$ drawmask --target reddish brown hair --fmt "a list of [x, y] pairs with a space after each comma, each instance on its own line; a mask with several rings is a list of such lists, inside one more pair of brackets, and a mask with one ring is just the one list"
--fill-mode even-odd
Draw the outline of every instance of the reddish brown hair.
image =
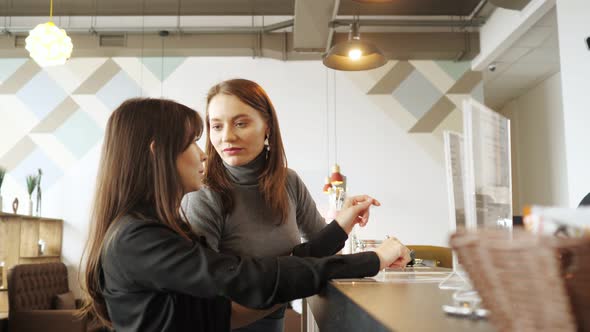
[[[271, 149], [259, 180], [259, 188], [267, 204], [275, 216], [279, 217], [282, 222], [286, 219], [288, 208], [288, 197], [286, 189], [287, 173], [287, 162], [278, 121], [275, 109], [269, 97], [262, 87], [252, 81], [244, 79], [230, 79], [217, 84], [210, 89], [207, 96], [206, 130], [208, 135], [210, 134], [210, 125], [208, 107], [212, 99], [219, 94], [231, 95], [236, 97], [242, 102], [258, 111], [266, 121], [269, 129], [269, 142]], [[212, 190], [221, 194], [224, 207], [224, 213], [227, 214], [232, 211], [234, 204], [231, 192], [232, 185], [227, 174], [221, 158], [211, 143], [209, 138], [206, 143], [206, 151], [208, 158], [205, 175], [205, 183]]]

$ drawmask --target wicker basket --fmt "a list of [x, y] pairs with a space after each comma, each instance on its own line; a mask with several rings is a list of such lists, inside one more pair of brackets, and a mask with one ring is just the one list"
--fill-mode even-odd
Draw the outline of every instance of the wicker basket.
[[524, 231], [515, 231], [511, 234], [507, 232], [487, 230], [485, 231], [456, 233], [451, 238], [451, 245], [458, 255], [459, 261], [467, 272], [485, 307], [491, 311], [490, 319], [499, 331], [590, 331], [590, 238], [567, 239], [551, 237], [540, 237]]

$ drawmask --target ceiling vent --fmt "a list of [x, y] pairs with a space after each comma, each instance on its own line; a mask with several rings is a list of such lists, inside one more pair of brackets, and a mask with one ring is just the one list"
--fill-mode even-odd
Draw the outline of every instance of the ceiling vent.
[[126, 45], [126, 34], [103, 34], [99, 35], [99, 47], [125, 47]]
[[26, 46], [26, 42], [25, 41], [28, 36], [26, 35], [15, 35], [15, 37], [14, 44], [15, 48], [23, 48]]

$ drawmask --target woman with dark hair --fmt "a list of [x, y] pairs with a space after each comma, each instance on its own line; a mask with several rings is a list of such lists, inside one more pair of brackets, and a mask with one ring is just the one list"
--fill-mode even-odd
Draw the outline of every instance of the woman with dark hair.
[[[231, 300], [248, 307], [267, 308], [274, 304], [316, 294], [329, 278], [363, 277], [376, 274], [379, 269], [394, 264], [404, 265], [408, 260], [407, 249], [396, 240], [387, 241], [374, 252], [322, 258], [296, 257], [326, 250], [326, 243], [333, 243], [334, 236], [322, 231], [317, 239], [294, 248], [292, 256], [260, 259], [218, 253], [208, 248], [205, 240], [194, 233], [180, 208], [181, 199], [186, 193], [200, 190], [206, 156], [196, 144], [202, 132], [202, 121], [194, 110], [172, 101], [159, 99], [133, 99], [125, 102], [113, 112], [108, 121], [100, 163], [88, 242], [84, 253], [85, 265], [83, 283], [87, 297], [81, 314], [98, 318], [102, 323], [119, 331], [230, 331], [230, 322], [241, 318], [232, 311]], [[348, 202], [339, 217], [345, 223], [364, 215], [374, 201], [364, 196]]]
[[[206, 152], [209, 159], [206, 167], [205, 178], [206, 188], [188, 195], [183, 202], [189, 221], [195, 230], [206, 237], [212, 248], [224, 253], [257, 257], [276, 257], [290, 254], [292, 248], [301, 242], [301, 238], [310, 239], [326, 227], [326, 222], [317, 209], [315, 203], [305, 185], [296, 172], [288, 168], [276, 111], [268, 95], [262, 87], [255, 82], [244, 79], [232, 79], [221, 82], [210, 88], [207, 96], [206, 123], [207, 135]], [[269, 316], [237, 331], [244, 332], [279, 332], [283, 330], [284, 306]], [[367, 221], [368, 214], [347, 224], [334, 222], [330, 228], [340, 228], [349, 234], [356, 222], [364, 225]], [[334, 255], [340, 248], [315, 254], [319, 256]]]

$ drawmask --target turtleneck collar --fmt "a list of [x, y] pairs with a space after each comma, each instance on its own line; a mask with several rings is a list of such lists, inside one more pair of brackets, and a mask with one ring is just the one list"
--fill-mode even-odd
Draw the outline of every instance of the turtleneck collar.
[[232, 166], [228, 164], [224, 161], [223, 163], [227, 171], [228, 176], [233, 183], [241, 185], [251, 185], [258, 184], [259, 176], [260, 176], [265, 165], [266, 161], [265, 150], [255, 158], [255, 159], [244, 165], [238, 166]]

